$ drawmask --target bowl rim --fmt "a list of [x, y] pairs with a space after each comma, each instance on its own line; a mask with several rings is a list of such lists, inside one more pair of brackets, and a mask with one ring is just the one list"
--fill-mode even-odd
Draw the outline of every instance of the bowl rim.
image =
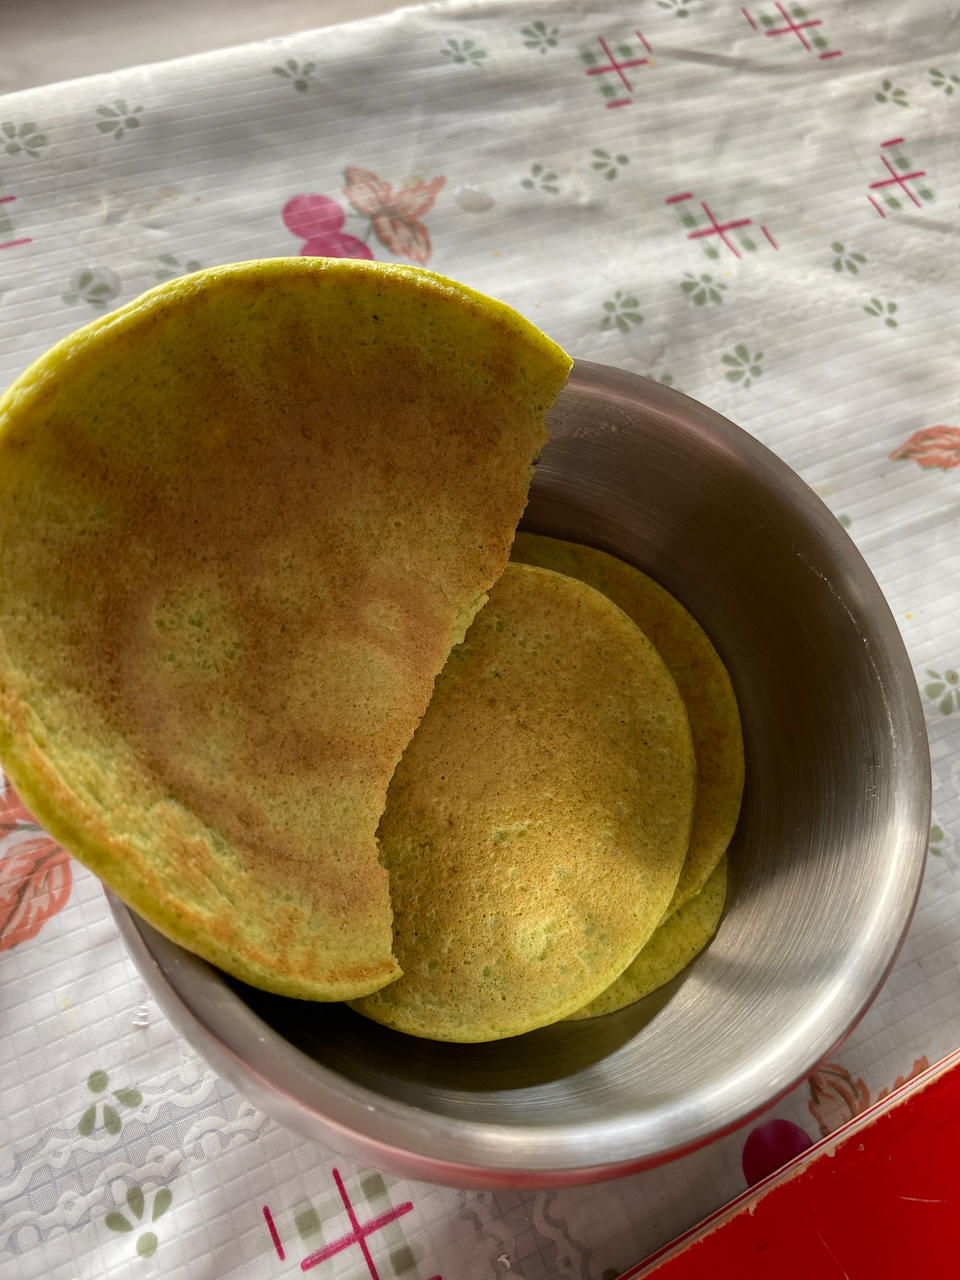
[[[849, 1035], [875, 999], [895, 963], [913, 917], [925, 867], [931, 811], [931, 766], [921, 699], [905, 644], [879, 584], [851, 538], [814, 491], [776, 454], [719, 413], [670, 387], [611, 366], [576, 359], [567, 386], [584, 393], [617, 391], [669, 425], [697, 426], [760, 473], [769, 489], [801, 508], [811, 530], [828, 544], [855, 592], [861, 616], [870, 615], [869, 644], [875, 663], [892, 676], [894, 696], [888, 707], [889, 735], [898, 739], [901, 769], [913, 771], [911, 831], [914, 846], [889, 897], [900, 918], [884, 964], [878, 964], [852, 1018], [825, 1022], [805, 1051], [798, 1045], [789, 1069], [759, 1101], [749, 1073], [728, 1085], [727, 1120], [719, 1127], [695, 1096], [684, 1110], [685, 1125], [673, 1125], [667, 1142], [629, 1154], [623, 1150], [623, 1117], [573, 1125], [496, 1124], [437, 1115], [347, 1079], [297, 1049], [230, 990], [217, 970], [154, 932], [108, 890], [107, 897], [123, 941], [149, 990], [178, 1030], [209, 1063], [255, 1105], [296, 1132], [380, 1168], [422, 1180], [474, 1188], [580, 1184], [618, 1176], [673, 1159], [743, 1125], [795, 1087]], [[620, 1146], [620, 1156], [597, 1164], [592, 1153]]]

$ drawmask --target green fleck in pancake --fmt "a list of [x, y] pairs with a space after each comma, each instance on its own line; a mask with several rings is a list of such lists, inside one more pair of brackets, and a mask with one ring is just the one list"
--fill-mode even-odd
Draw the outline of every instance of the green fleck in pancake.
[[366, 994], [396, 977], [387, 876], [379, 863], [375, 835], [391, 775], [427, 704], [436, 675], [503, 567], [526, 497], [532, 462], [545, 440], [544, 416], [567, 378], [570, 359], [510, 309], [429, 272], [374, 263], [301, 258], [232, 265], [172, 281], [70, 336], [30, 367], [0, 401], [0, 759], [26, 802], [48, 829], [157, 929], [246, 982], [283, 994], [326, 1001]]
[[722, 914], [726, 891], [726, 859], [724, 855], [702, 889], [662, 923], [623, 974], [587, 1006], [570, 1016], [574, 1019], [589, 1018], [613, 1012], [633, 1003], [673, 979], [703, 950], [714, 934]]
[[395, 951], [404, 972], [400, 980], [353, 1005], [359, 1011], [398, 1030], [432, 1039], [467, 1042], [511, 1036], [560, 1019], [599, 995], [627, 966], [650, 936], [671, 898], [688, 845], [695, 790], [695, 763], [684, 705], [661, 659], [636, 625], [600, 593], [574, 579], [541, 569], [510, 564], [439, 677], [431, 703], [392, 780], [379, 832], [382, 860], [389, 873], [394, 911]]
[[512, 551], [512, 560], [542, 566], [571, 576], [594, 586], [623, 609], [652, 641], [677, 684], [689, 715], [697, 763], [697, 799], [690, 848], [668, 911], [674, 911], [700, 891], [729, 844], [738, 820], [744, 779], [744, 756], [738, 705], [729, 677], [711, 642], [689, 612], [662, 587], [634, 567], [596, 549], [538, 535], [518, 533]]

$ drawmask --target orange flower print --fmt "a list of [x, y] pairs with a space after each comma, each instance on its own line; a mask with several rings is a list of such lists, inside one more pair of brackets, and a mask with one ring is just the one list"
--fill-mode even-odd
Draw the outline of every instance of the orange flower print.
[[[826, 1137], [871, 1106], [870, 1092], [862, 1079], [854, 1080], [846, 1069], [838, 1063], [827, 1063], [807, 1079], [810, 1091], [809, 1111], [818, 1122], [822, 1136]], [[929, 1063], [925, 1055], [916, 1058], [908, 1075], [897, 1077], [892, 1086], [880, 1090], [873, 1102], [878, 1103], [929, 1068]]]
[[916, 432], [901, 446], [889, 455], [891, 461], [914, 460], [921, 468], [940, 468], [945, 470], [960, 466], [960, 428], [942, 425], [937, 425]]
[[2, 773], [0, 771], [0, 951], [9, 949], [35, 936], [46, 921], [66, 905], [71, 891], [72, 877], [69, 855], [43, 832]]
[[853, 1080], [849, 1072], [839, 1063], [826, 1063], [807, 1079], [810, 1091], [809, 1110], [819, 1126], [821, 1135], [825, 1137], [858, 1115], [870, 1105], [869, 1090], [862, 1079]]
[[928, 1058], [924, 1055], [915, 1060], [911, 1069], [907, 1075], [898, 1077], [890, 1088], [884, 1089], [877, 1095], [876, 1102], [879, 1102], [930, 1068]]
[[35, 936], [47, 920], [63, 908], [69, 898], [72, 882], [69, 855], [48, 837], [5, 840], [0, 851], [0, 951], [9, 949]]
[[352, 166], [345, 168], [343, 193], [356, 211], [369, 217], [378, 238], [393, 254], [404, 256], [424, 266], [431, 255], [431, 242], [427, 229], [420, 220], [431, 208], [437, 195], [445, 184], [445, 177], [439, 176], [426, 183], [419, 182], [394, 192], [390, 183], [381, 180], [372, 171]]

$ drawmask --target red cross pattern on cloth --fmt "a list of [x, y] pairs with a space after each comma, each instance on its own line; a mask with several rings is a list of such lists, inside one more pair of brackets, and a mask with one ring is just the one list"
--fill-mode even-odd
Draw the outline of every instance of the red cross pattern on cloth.
[[[587, 76], [605, 76], [609, 74], [615, 75], [619, 81], [620, 96], [615, 96], [616, 91], [604, 86], [603, 93], [611, 99], [604, 104], [608, 109], [630, 105], [633, 100], [633, 84], [627, 73], [635, 68], [651, 65], [649, 57], [634, 57], [627, 53], [621, 53], [618, 60], [605, 37], [599, 36], [598, 42], [606, 58], [606, 63], [598, 63], [592, 53], [585, 52], [583, 56], [588, 65], [586, 72]], [[637, 29], [635, 33], [647, 54], [653, 53], [651, 47], [641, 32]], [[630, 48], [624, 44], [623, 49]]]
[[[900, 152], [893, 150], [904, 143], [904, 138], [899, 137], [880, 143], [881, 160], [889, 176], [870, 184], [870, 191], [877, 191], [891, 208], [899, 208], [899, 199], [905, 196], [916, 208], [922, 208], [923, 199], [932, 199], [932, 193], [919, 183], [927, 176], [926, 171], [918, 169], [910, 170], [910, 164]], [[885, 219], [887, 214], [883, 207], [872, 195], [868, 195], [868, 200], [879, 215]], [[915, 189], [910, 186], [911, 181], [918, 184]], [[894, 163], [889, 159], [892, 154]]]
[[[824, 49], [818, 54], [819, 60], [828, 60], [842, 55], [842, 50], [826, 50], [827, 42], [822, 32], [814, 29], [823, 27], [822, 19], [817, 18], [813, 19], [807, 17], [806, 12], [799, 4], [792, 4], [792, 15], [780, 0], [776, 0], [775, 7], [778, 13], [778, 19], [765, 14], [761, 15], [760, 21], [764, 29], [763, 34], [767, 37], [776, 37], [782, 35], [795, 35], [806, 51], [812, 53], [819, 49]], [[754, 31], [760, 32], [761, 28], [746, 7], [742, 7], [741, 12]], [[782, 21], [783, 25], [775, 25]]]
[[[705, 242], [710, 238], [716, 236], [735, 257], [740, 258], [743, 254], [728, 234], [755, 225], [751, 218], [743, 218], [720, 222], [706, 201], [699, 201], [700, 208], [707, 219], [707, 227], [698, 227], [696, 217], [688, 208], [679, 208], [681, 222], [688, 228], [687, 239]], [[667, 198], [665, 204], [681, 207], [695, 198], [692, 192], [683, 192]], [[769, 229], [761, 224], [758, 229], [776, 251], [779, 247]], [[743, 248], [751, 251], [757, 247], [745, 232], [740, 242]], [[711, 246], [706, 246], [706, 251], [711, 258], [718, 256], [716, 249]]]
[[[0, 250], [10, 248], [29, 243], [31, 242], [31, 237], [22, 237], [4, 242], [0, 242]], [[17, 198], [12, 195], [0, 197], [0, 205], [9, 204]]]
[[[332, 1168], [332, 1176], [346, 1211], [351, 1230], [311, 1253], [299, 1263], [301, 1271], [306, 1272], [351, 1247], [358, 1246], [372, 1280], [381, 1280], [367, 1241], [369, 1237], [414, 1209], [412, 1202], [408, 1201], [376, 1215], [367, 1221], [361, 1224], [338, 1168]], [[263, 1205], [262, 1211], [276, 1254], [280, 1261], [286, 1261], [286, 1252], [269, 1205]], [[436, 1275], [429, 1280], [442, 1280], [442, 1276]]]

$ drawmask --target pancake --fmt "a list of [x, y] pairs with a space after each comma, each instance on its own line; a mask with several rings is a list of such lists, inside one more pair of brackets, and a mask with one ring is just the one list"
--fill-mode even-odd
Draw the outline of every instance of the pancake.
[[525, 532], [517, 534], [511, 554], [513, 561], [539, 565], [574, 577], [603, 592], [633, 619], [657, 649], [678, 686], [690, 720], [697, 763], [697, 798], [690, 848], [668, 910], [672, 912], [700, 891], [728, 846], [738, 821], [744, 780], [744, 754], [738, 705], [727, 671], [708, 637], [687, 610], [665, 589], [631, 565], [593, 548]]
[[331, 1001], [364, 994], [397, 977], [387, 880], [374, 839], [391, 775], [429, 700], [434, 679], [504, 565], [545, 431], [544, 415], [564, 384], [571, 362], [554, 344], [508, 308], [420, 268], [300, 258], [236, 264], [171, 281], [65, 339], [29, 368], [0, 401], [0, 760], [37, 819], [141, 916], [170, 938], [250, 984], [290, 996]]
[[601, 594], [581, 582], [546, 570], [511, 564], [438, 678], [433, 698], [393, 778], [379, 832], [382, 861], [389, 872], [394, 913], [394, 946], [404, 977], [352, 1005], [365, 1015], [403, 1032], [431, 1039], [464, 1042], [492, 1040], [521, 1033], [567, 1016], [598, 995], [624, 970], [653, 932], [670, 899], [687, 849], [694, 800], [695, 766], [689, 725], [677, 690], [656, 650], [629, 618]]
[[572, 1015], [570, 1019], [585, 1019], [613, 1012], [635, 1002], [673, 979], [702, 951], [713, 936], [722, 915], [726, 893], [726, 856], [723, 856], [699, 893], [674, 912], [659, 926], [631, 964], [607, 989], [585, 1007]]

